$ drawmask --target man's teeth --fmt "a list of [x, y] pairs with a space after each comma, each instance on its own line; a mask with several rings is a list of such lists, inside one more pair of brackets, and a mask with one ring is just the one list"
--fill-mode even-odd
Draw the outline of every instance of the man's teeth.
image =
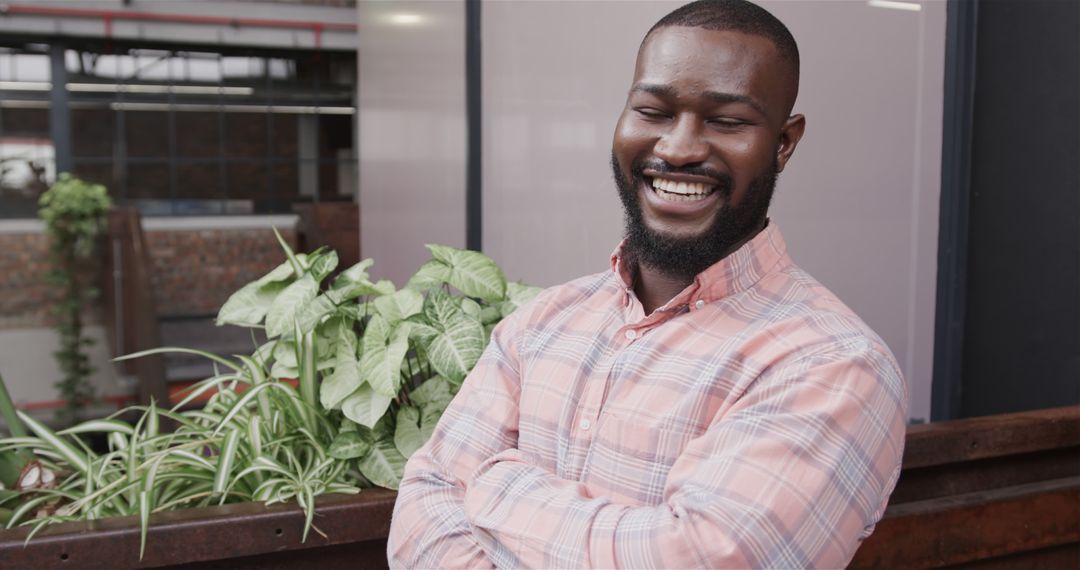
[[702, 199], [708, 195], [712, 191], [714, 187], [702, 183], [690, 182], [679, 182], [658, 178], [653, 178], [652, 185], [659, 196], [672, 201], [694, 201]]

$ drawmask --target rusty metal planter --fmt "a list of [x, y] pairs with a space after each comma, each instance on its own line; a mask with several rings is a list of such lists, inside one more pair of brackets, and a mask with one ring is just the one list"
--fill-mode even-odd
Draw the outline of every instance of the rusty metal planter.
[[120, 517], [90, 522], [64, 523], [43, 529], [24, 546], [29, 529], [23, 528], [0, 531], [0, 568], [64, 569], [162, 567], [187, 568], [318, 568], [322, 570], [337, 568], [386, 568], [385, 546], [396, 492], [380, 489], [368, 489], [355, 496], [331, 495], [319, 498], [314, 524], [326, 537], [312, 530], [305, 543], [300, 541], [305, 516], [295, 503], [267, 507], [260, 503], [247, 503], [166, 512], [152, 516], [143, 561], [139, 560], [139, 527], [137, 517]]
[[[1080, 561], [1080, 406], [1059, 408], [914, 426], [908, 430], [902, 475], [883, 519], [852, 560], [851, 568], [914, 568], [960, 566], [987, 568], [1077, 568]], [[356, 496], [327, 496], [319, 499], [315, 524], [326, 536], [311, 532], [306, 543], [300, 543], [304, 514], [295, 504], [267, 506], [249, 503], [162, 513], [152, 517], [144, 560], [138, 561], [139, 529], [136, 517], [113, 518], [89, 523], [67, 523], [44, 529], [24, 548], [27, 529], [0, 531], [0, 569], [175, 567], [180, 568], [385, 568], [386, 541], [396, 492], [372, 488]]]

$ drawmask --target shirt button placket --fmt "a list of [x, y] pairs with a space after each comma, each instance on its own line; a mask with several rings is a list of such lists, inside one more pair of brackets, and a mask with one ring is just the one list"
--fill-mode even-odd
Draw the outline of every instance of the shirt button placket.
[[631, 340], [635, 340], [638, 336], [638, 332], [633, 329], [629, 329], [625, 331], [624, 335], [626, 339]]

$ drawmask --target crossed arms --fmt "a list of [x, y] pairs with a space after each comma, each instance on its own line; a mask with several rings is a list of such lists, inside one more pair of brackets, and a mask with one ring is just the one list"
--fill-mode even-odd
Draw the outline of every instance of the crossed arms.
[[887, 356], [872, 347], [841, 355], [823, 353], [775, 368], [701, 436], [691, 440], [670, 468], [660, 504], [645, 506], [624, 505], [591, 493], [587, 485], [554, 476], [538, 458], [518, 449], [518, 430], [531, 420], [520, 416], [521, 379], [517, 341], [518, 319], [510, 318], [496, 329], [490, 346], [443, 417], [431, 440], [409, 460], [395, 509], [387, 552], [391, 566], [412, 568], [555, 567], [842, 567], [880, 516], [898, 475], [906, 414], [904, 385]]

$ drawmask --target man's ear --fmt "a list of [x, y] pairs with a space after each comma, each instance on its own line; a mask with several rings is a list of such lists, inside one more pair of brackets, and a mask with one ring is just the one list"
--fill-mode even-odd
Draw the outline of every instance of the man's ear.
[[781, 172], [785, 169], [786, 164], [793, 154], [796, 147], [804, 134], [806, 122], [805, 117], [801, 114], [797, 114], [789, 117], [785, 122], [780, 132], [777, 150], [777, 172]]

